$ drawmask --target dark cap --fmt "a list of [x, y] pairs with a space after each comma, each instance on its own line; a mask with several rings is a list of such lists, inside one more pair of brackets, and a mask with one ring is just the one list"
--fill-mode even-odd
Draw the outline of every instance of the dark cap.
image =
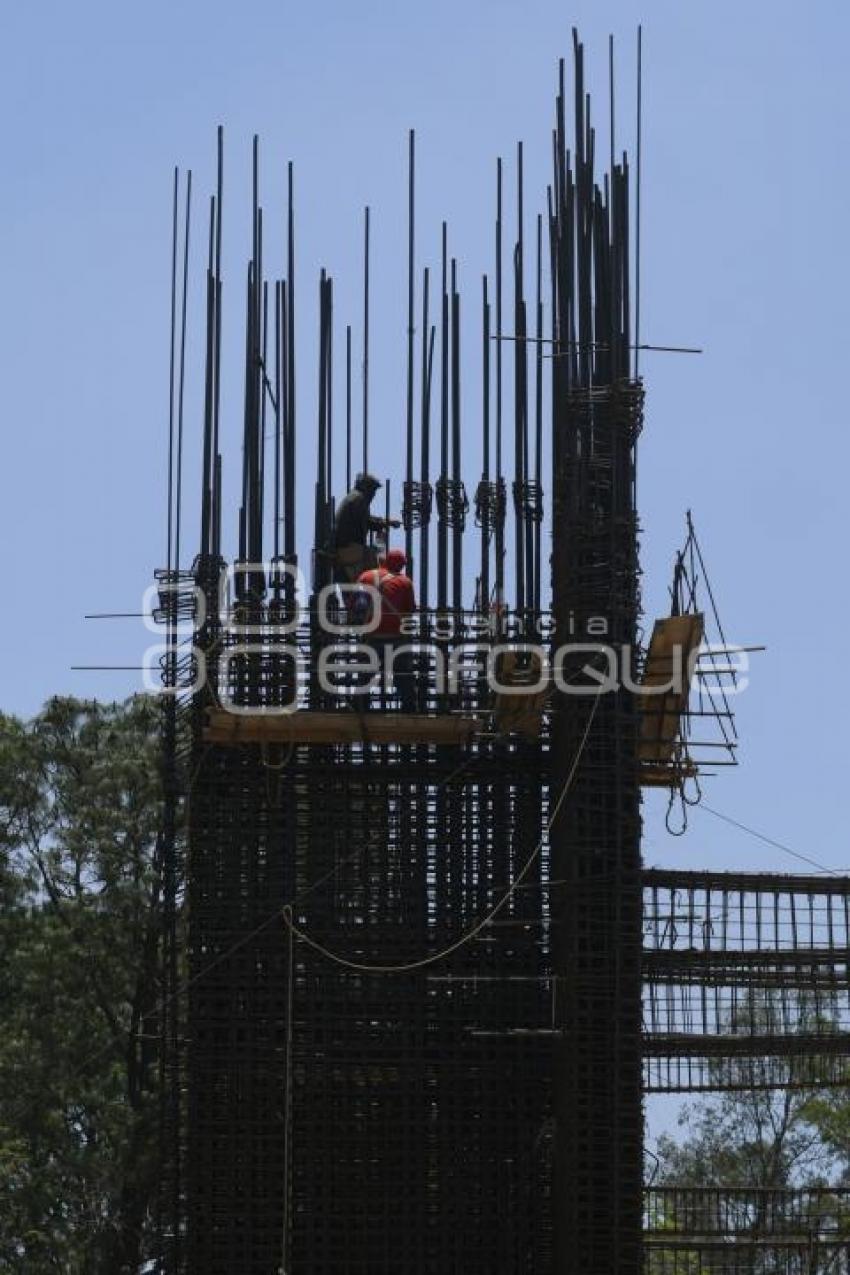
[[355, 481], [355, 488], [361, 491], [370, 490], [374, 492], [382, 486], [381, 481], [373, 475], [365, 472], [357, 473]]

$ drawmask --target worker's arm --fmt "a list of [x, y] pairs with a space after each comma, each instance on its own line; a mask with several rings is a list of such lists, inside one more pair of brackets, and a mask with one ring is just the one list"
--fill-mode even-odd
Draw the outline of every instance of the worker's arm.
[[368, 525], [370, 530], [377, 531], [385, 530], [387, 527], [400, 528], [402, 523], [397, 519], [387, 519], [378, 517], [370, 516], [368, 520]]

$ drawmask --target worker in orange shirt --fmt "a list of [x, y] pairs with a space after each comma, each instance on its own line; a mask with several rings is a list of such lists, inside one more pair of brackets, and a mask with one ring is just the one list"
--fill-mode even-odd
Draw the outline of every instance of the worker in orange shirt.
[[412, 614], [416, 606], [413, 582], [405, 572], [407, 557], [401, 548], [392, 548], [379, 558], [379, 567], [361, 572], [357, 583], [371, 585], [378, 593], [378, 624], [369, 635], [369, 640], [384, 659], [392, 659], [394, 684], [399, 697], [401, 711], [409, 713], [416, 712], [416, 690], [414, 679], [413, 652], [396, 648], [406, 645], [406, 640], [400, 642], [402, 617]]

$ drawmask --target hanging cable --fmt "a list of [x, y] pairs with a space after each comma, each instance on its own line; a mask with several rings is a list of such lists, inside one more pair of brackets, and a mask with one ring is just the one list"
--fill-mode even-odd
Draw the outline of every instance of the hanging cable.
[[582, 758], [599, 702], [598, 695], [594, 702], [577, 751], [551, 814], [545, 825], [544, 831], [535, 848], [502, 896], [486, 915], [454, 942], [437, 952], [411, 962], [395, 965], [370, 964], [352, 961], [321, 945], [293, 922], [291, 904], [284, 905], [281, 913], [286, 927], [300, 940], [331, 962], [356, 972], [371, 974], [406, 973], [438, 963], [470, 943], [488, 926], [517, 890], [535, 862], [569, 792]]
[[829, 875], [839, 877], [845, 875], [841, 871], [827, 866], [797, 851], [785, 844], [733, 818], [718, 811], [702, 802], [699, 807], [717, 818], [745, 832], [768, 845], [781, 851], [798, 860], [806, 863]]

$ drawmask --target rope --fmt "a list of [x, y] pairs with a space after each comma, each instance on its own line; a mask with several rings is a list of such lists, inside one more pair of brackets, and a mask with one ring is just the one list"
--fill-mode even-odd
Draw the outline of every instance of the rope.
[[292, 907], [289, 903], [282, 908], [281, 913], [284, 923], [292, 934], [325, 958], [334, 963], [357, 972], [385, 974], [409, 972], [435, 964], [445, 959], [471, 942], [488, 926], [517, 890], [535, 862], [570, 790], [582, 757], [599, 702], [598, 695], [594, 702], [578, 748], [560, 793], [540, 839], [525, 863], [496, 904], [483, 918], [451, 944], [440, 951], [414, 961], [396, 965], [369, 964], [351, 961], [323, 946], [295, 924], [292, 917]]
[[[291, 913], [291, 904], [301, 902], [335, 876], [340, 869], [355, 860], [366, 848], [365, 844], [357, 847], [352, 853], [294, 896], [290, 903], [269, 913], [256, 927], [241, 936], [222, 952], [214, 957], [191, 977], [187, 978], [169, 992], [160, 1003], [162, 1008], [169, 1006], [186, 994], [216, 968], [245, 946], [276, 921], [287, 910]], [[69, 1083], [80, 1078], [89, 1068], [115, 1047], [111, 1040], [86, 1055], [71, 1072], [68, 1078]], [[189, 779], [184, 819], [188, 821], [192, 795], [198, 776], [207, 757], [213, 746], [208, 743]], [[438, 791], [447, 786], [460, 774], [472, 765], [474, 759], [466, 758], [437, 785]], [[30, 1110], [30, 1104], [25, 1103], [12, 1112], [12, 1119], [16, 1120]], [[556, 810], [548, 826], [554, 822]], [[521, 884], [518, 878], [513, 888]]]
[[[671, 786], [667, 808], [665, 815], [665, 825], [668, 833], [676, 838], [684, 835], [688, 828], [688, 821], [687, 810], [681, 786]], [[677, 828], [672, 825], [671, 820], [677, 795], [679, 795], [681, 803], [681, 825]]]

